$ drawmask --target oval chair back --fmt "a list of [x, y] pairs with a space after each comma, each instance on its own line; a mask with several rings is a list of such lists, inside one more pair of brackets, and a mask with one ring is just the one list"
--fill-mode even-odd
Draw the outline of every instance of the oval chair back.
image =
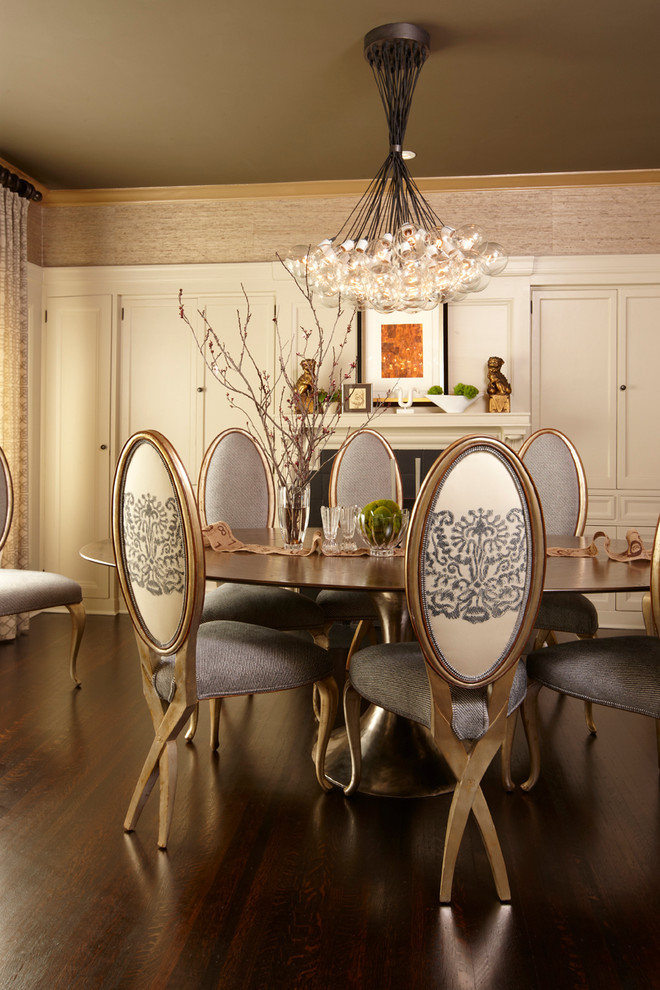
[[357, 505], [361, 508], [370, 502], [378, 499], [391, 498], [401, 506], [403, 502], [402, 480], [394, 452], [389, 443], [376, 431], [363, 428], [348, 437], [334, 458], [330, 476], [328, 497], [329, 505]]
[[577, 450], [570, 440], [558, 430], [546, 427], [530, 435], [520, 448], [519, 455], [524, 462], [531, 475], [538, 492], [544, 516], [546, 532], [556, 535], [574, 535], [579, 536], [583, 534], [587, 515], [588, 501], [586, 477], [583, 465]]
[[[204, 555], [199, 517], [191, 485], [182, 462], [170, 442], [161, 433], [146, 431], [133, 435], [124, 446], [118, 462], [113, 489], [113, 541], [119, 581], [138, 640], [146, 649], [140, 649], [142, 665], [148, 667], [146, 674], [154, 674], [162, 657], [176, 657], [176, 689], [185, 688], [187, 697], [196, 700], [194, 640], [202, 610], [205, 576]], [[190, 665], [184, 662], [190, 645], [192, 649]]]
[[505, 444], [491, 438], [468, 437], [453, 444], [440, 456], [426, 478], [415, 505], [407, 539], [405, 562], [406, 595], [413, 628], [423, 654], [431, 691], [431, 728], [437, 745], [457, 778], [447, 828], [440, 889], [440, 902], [449, 903], [457, 855], [470, 811], [474, 812], [482, 834], [500, 900], [510, 900], [510, 891], [503, 856], [480, 783], [484, 773], [505, 740], [508, 716], [521, 703], [526, 691], [526, 673], [519, 657], [533, 628], [542, 590], [545, 567], [545, 543], [542, 517], [537, 492], [521, 460]]
[[533, 625], [544, 580], [545, 562], [544, 534], [538, 498], [530, 477], [517, 456], [504, 444], [493, 439], [469, 437], [450, 446], [437, 460], [421, 488], [412, 517], [406, 548], [406, 593], [413, 627], [431, 670], [455, 688], [480, 689], [502, 676], [516, 663]]
[[232, 529], [273, 527], [275, 519], [275, 500], [272, 476], [264, 451], [258, 443], [247, 431], [235, 427], [221, 432], [210, 445], [204, 456], [200, 470], [198, 488], [199, 510], [203, 526], [222, 521], [227, 523]]
[[0, 449], [0, 555], [5, 545], [11, 525], [13, 514], [13, 486], [10, 471], [4, 450]]

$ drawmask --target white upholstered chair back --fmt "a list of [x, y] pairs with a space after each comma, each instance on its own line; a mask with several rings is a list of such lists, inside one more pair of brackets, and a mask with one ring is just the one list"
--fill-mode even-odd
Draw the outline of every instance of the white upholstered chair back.
[[328, 497], [329, 505], [356, 505], [362, 507], [374, 500], [391, 498], [399, 504], [403, 505], [403, 494], [401, 477], [395, 455], [390, 445], [377, 431], [364, 429], [350, 435], [336, 454], [331, 471]]
[[534, 623], [543, 583], [545, 563], [544, 534], [539, 502], [527, 471], [515, 453], [497, 440], [471, 436], [452, 445], [436, 461], [422, 487], [412, 516], [406, 550], [406, 590], [412, 623], [429, 667], [456, 690], [471, 690], [477, 703], [476, 690], [506, 673], [517, 660]]
[[116, 472], [113, 493], [113, 540], [119, 580], [136, 631], [149, 648], [159, 655], [174, 655], [199, 623], [204, 587], [204, 561], [200, 522], [191, 486], [183, 465], [171, 444], [159, 433], [148, 431], [131, 436], [121, 453]]
[[587, 489], [585, 472], [577, 450], [568, 438], [558, 430], [547, 428], [533, 433], [520, 448], [519, 454], [531, 475], [538, 492], [544, 516], [546, 532], [556, 535], [582, 535], [587, 515]]
[[274, 490], [271, 472], [263, 450], [254, 438], [245, 430], [234, 428], [219, 433], [206, 452], [200, 470], [198, 489], [198, 499], [202, 526], [221, 521], [226, 522], [232, 529], [273, 527], [275, 517], [275, 505]]

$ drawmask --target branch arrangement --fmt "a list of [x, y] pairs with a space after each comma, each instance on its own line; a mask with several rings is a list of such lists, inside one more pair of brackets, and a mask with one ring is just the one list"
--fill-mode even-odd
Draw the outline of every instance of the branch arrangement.
[[[335, 431], [342, 412], [341, 396], [343, 383], [352, 379], [356, 366], [353, 360], [345, 371], [342, 367], [342, 357], [352, 331], [353, 312], [347, 322], [340, 303], [331, 332], [325, 331], [314, 306], [312, 293], [308, 286], [298, 285], [308, 303], [312, 317], [312, 329], [300, 327], [301, 349], [294, 352], [294, 339], [282, 339], [277, 315], [273, 320], [277, 356], [274, 375], [259, 367], [249, 346], [251, 311], [247, 292], [242, 288], [246, 306], [244, 315], [236, 311], [240, 344], [237, 353], [232, 354], [223, 340], [209, 322], [205, 310], [196, 310], [201, 322], [198, 329], [185, 312], [182, 290], [178, 293], [180, 317], [191, 330], [207, 368], [224, 388], [231, 407], [238, 409], [246, 415], [245, 429], [263, 446], [279, 484], [288, 487], [305, 487], [322, 466], [320, 455]], [[298, 363], [303, 372], [298, 378], [291, 368]], [[319, 373], [322, 369], [328, 381], [319, 386]], [[377, 414], [372, 413], [363, 426]]]

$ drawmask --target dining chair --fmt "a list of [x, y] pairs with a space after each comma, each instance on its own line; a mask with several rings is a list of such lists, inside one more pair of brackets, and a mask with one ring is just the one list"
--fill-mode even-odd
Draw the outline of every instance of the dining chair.
[[415, 641], [370, 646], [354, 653], [344, 692], [345, 719], [353, 772], [344, 793], [351, 795], [359, 786], [361, 768], [360, 709], [362, 699], [428, 727], [456, 780], [445, 837], [439, 901], [449, 904], [458, 852], [470, 812], [474, 813], [483, 839], [500, 901], [510, 900], [510, 888], [502, 852], [481, 785], [483, 775], [505, 739], [506, 724], [522, 702], [526, 689], [526, 672], [520, 656], [534, 625], [545, 572], [544, 531], [539, 501], [528, 472], [516, 454], [497, 439], [471, 436], [455, 442], [440, 455], [423, 483], [412, 514], [405, 553], [405, 588]]
[[[86, 616], [80, 584], [65, 576], [52, 572], [5, 568], [0, 568], [0, 615], [4, 616], [59, 607], [66, 607], [72, 619], [72, 630], [69, 657], [70, 675], [76, 687], [81, 687], [77, 674], [77, 658], [85, 626]], [[0, 447], [0, 557], [8, 537], [13, 515], [13, 486], [10, 469], [4, 451]]]
[[118, 460], [113, 489], [113, 541], [119, 581], [135, 631], [141, 669], [143, 690], [154, 726], [154, 737], [129, 804], [124, 829], [132, 832], [155, 782], [160, 777], [158, 846], [166, 848], [171, 823], [177, 777], [177, 738], [200, 700], [279, 691], [313, 684], [319, 703], [318, 741], [315, 750], [316, 777], [324, 791], [331, 787], [324, 774], [325, 754], [337, 706], [337, 686], [331, 674], [331, 654], [307, 639], [257, 625], [228, 620], [201, 623], [205, 580], [205, 561], [200, 519], [189, 478], [173, 446], [160, 433], [149, 431], [134, 434], [126, 443]]
[[[401, 475], [393, 449], [381, 434], [371, 429], [361, 429], [350, 435], [335, 455], [330, 474], [328, 493], [329, 506], [346, 505], [356, 505], [362, 508], [371, 501], [392, 497], [399, 505], [403, 506], [403, 491]], [[368, 592], [348, 589], [324, 589], [315, 598], [329, 624], [359, 622], [349, 653], [349, 662], [352, 653], [363, 640], [379, 617], [371, 596]]]
[[[263, 449], [246, 430], [231, 428], [220, 433], [208, 447], [201, 464], [198, 482], [198, 503], [202, 526], [224, 520], [232, 529], [273, 527], [275, 522], [275, 495], [271, 471]], [[328, 627], [323, 611], [316, 602], [292, 589], [273, 586], [226, 583], [207, 591], [201, 621], [205, 622], [230, 619], [287, 631], [306, 631], [318, 645], [328, 648]], [[196, 711], [186, 738], [190, 741], [195, 735], [197, 724]]]
[[644, 596], [645, 635], [612, 636], [570, 641], [545, 647], [530, 653], [527, 659], [529, 691], [521, 712], [525, 725], [530, 751], [530, 773], [522, 788], [529, 791], [538, 780], [540, 773], [540, 758], [538, 696], [543, 687], [589, 702], [643, 715], [655, 719], [658, 762], [660, 768], [660, 641], [658, 637], [660, 614], [660, 521], [655, 532], [651, 563], [650, 594]]
[[[530, 435], [520, 448], [519, 454], [531, 474], [540, 497], [545, 522], [546, 533], [556, 536], [579, 536], [583, 534], [587, 515], [588, 499], [586, 476], [578, 451], [569, 439], [557, 429], [545, 428]], [[554, 592], [542, 594], [534, 646], [537, 650], [544, 644], [556, 644], [556, 632], [575, 634], [579, 639], [596, 637], [598, 629], [598, 614], [595, 606], [586, 596], [577, 592]], [[585, 719], [590, 732], [596, 734], [591, 703], [584, 702]]]

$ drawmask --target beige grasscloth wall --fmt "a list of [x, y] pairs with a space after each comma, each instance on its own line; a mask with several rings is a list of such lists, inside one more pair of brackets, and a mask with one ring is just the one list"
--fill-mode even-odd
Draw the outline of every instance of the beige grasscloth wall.
[[[115, 202], [78, 205], [45, 205], [33, 212], [30, 260], [48, 267], [71, 266], [184, 264], [269, 261], [293, 244], [317, 243], [322, 236], [333, 236], [359, 198], [354, 195], [241, 198], [150, 202]], [[470, 221], [479, 223], [490, 237], [502, 243], [511, 256], [541, 255], [660, 254], [660, 183], [643, 184], [538, 188], [467, 190], [424, 193], [439, 216], [453, 225]]]

